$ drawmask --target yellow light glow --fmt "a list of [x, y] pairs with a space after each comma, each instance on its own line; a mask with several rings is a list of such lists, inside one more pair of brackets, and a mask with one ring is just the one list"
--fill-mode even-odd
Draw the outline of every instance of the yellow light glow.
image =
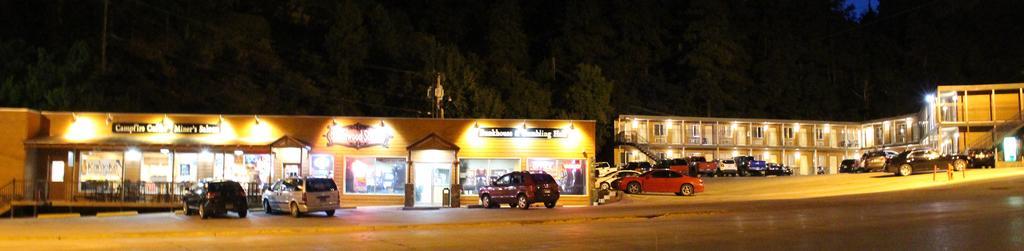
[[666, 119], [664, 123], [665, 123], [665, 128], [667, 129], [671, 129], [672, 127], [672, 120], [670, 119]]
[[828, 124], [826, 124], [822, 127], [824, 127], [823, 130], [824, 133], [829, 133], [830, 131], [830, 125]]
[[795, 158], [798, 159], [801, 157], [801, 156], [800, 152], [795, 152], [794, 155]]
[[800, 124], [798, 123], [794, 123], [793, 128], [794, 132], [798, 132], [800, 129]]
[[132, 149], [128, 149], [125, 153], [125, 157], [126, 161], [136, 161], [141, 160], [141, 153], [138, 149], [134, 148], [130, 148]]
[[73, 121], [67, 131], [64, 135], [64, 138], [71, 141], [81, 141], [91, 139], [95, 137], [97, 129], [95, 121], [91, 118], [79, 115], [74, 115]]
[[270, 126], [266, 121], [256, 120], [257, 121], [250, 129], [248, 141], [253, 142], [264, 142], [272, 140], [272, 130]]
[[632, 123], [632, 128], [634, 129], [638, 128], [638, 123], [637, 119], [634, 118], [631, 123]]

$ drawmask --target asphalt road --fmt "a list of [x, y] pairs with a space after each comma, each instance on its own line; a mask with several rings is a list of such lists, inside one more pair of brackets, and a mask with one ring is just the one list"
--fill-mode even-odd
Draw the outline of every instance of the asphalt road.
[[[162, 222], [179, 225], [181, 231], [199, 231], [213, 227], [225, 229], [259, 227], [266, 225], [317, 226], [324, 224], [365, 224], [358, 221], [385, 220], [404, 221], [399, 217], [420, 218], [424, 223], [476, 222], [486, 218], [511, 217], [530, 221], [439, 227], [424, 227], [368, 231], [280, 232], [218, 236], [206, 235], [151, 235], [126, 238], [109, 237], [62, 240], [7, 239], [0, 241], [3, 250], [64, 249], [118, 250], [123, 249], [213, 249], [354, 250], [435, 249], [479, 249], [638, 250], [826, 250], [1024, 250], [1024, 174], [1008, 177], [890, 192], [799, 199], [715, 200], [715, 193], [686, 198], [662, 195], [630, 196], [623, 202], [610, 206], [584, 208], [472, 210], [456, 209], [427, 212], [402, 212], [386, 208], [368, 211], [344, 212], [333, 218], [307, 218], [299, 219], [255, 213], [247, 220], [223, 219], [203, 222], [191, 217], [167, 214], [131, 217], [120, 219], [77, 219], [71, 222], [36, 220], [37, 228], [45, 230], [47, 224], [72, 226], [103, 231], [132, 227], [132, 223]], [[708, 184], [737, 182], [754, 184], [787, 184], [801, 178], [812, 184], [822, 183], [821, 189], [834, 189], [837, 184], [827, 179], [864, 179], [870, 176], [788, 178], [746, 183], [740, 179], [712, 181]], [[545, 220], [550, 215], [563, 215], [562, 220]], [[891, 178], [878, 178], [876, 182], [893, 182]], [[1, 233], [17, 230], [12, 228], [0, 228]], [[33, 231], [32, 225], [25, 225], [24, 231]]]

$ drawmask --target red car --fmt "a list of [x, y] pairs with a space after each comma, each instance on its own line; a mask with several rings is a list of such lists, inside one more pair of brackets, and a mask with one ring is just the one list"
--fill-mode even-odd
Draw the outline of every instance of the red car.
[[702, 179], [687, 176], [677, 171], [669, 170], [654, 170], [635, 177], [626, 177], [621, 179], [619, 183], [619, 189], [628, 193], [635, 194], [646, 192], [675, 193], [676, 195], [689, 196], [699, 192], [703, 192], [704, 188]]

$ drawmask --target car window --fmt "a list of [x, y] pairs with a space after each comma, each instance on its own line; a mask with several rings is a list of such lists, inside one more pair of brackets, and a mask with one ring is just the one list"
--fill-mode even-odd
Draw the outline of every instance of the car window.
[[513, 185], [521, 185], [524, 183], [523, 178], [521, 174], [514, 174], [510, 176], [510, 184]]
[[496, 183], [496, 185], [501, 186], [506, 186], [510, 184], [511, 180], [511, 174], [506, 174], [498, 179]]
[[638, 173], [632, 172], [622, 172], [618, 173], [618, 175], [619, 178], [628, 177], [638, 176]]
[[554, 183], [554, 178], [551, 176], [545, 173], [535, 173], [531, 175], [535, 183]]
[[657, 178], [667, 178], [669, 177], [668, 174], [670, 172], [664, 171], [656, 171], [651, 174], [652, 177]]
[[285, 189], [290, 191], [299, 190], [301, 186], [302, 180], [300, 179], [286, 179], [288, 180], [284, 180], [282, 184]]
[[271, 188], [272, 191], [281, 191], [282, 187], [282, 182], [280, 181], [276, 182], [275, 182]]
[[736, 163], [732, 160], [723, 160], [722, 162], [725, 164], [733, 164]]
[[674, 172], [664, 172], [666, 173], [668, 178], [678, 178], [683, 176], [678, 173]]
[[322, 179], [318, 178], [316, 179], [308, 179], [306, 183], [307, 183], [307, 191], [312, 192], [318, 192], [337, 191], [337, 187], [332, 179]]

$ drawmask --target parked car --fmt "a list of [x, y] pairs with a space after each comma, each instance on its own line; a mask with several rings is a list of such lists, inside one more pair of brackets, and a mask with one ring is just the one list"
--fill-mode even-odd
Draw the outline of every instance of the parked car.
[[973, 168], [995, 168], [995, 154], [993, 149], [989, 148], [990, 149], [968, 149], [964, 154], [968, 162], [968, 167]]
[[596, 162], [594, 168], [596, 172], [595, 176], [599, 177], [618, 170], [618, 168], [609, 164], [608, 162]]
[[718, 167], [716, 162], [712, 161], [707, 161], [705, 157], [701, 156], [693, 156], [688, 159], [690, 168], [695, 168], [697, 176], [712, 176], [718, 171]]
[[599, 187], [600, 189], [605, 190], [616, 188], [621, 178], [627, 177], [638, 176], [642, 173], [641, 172], [630, 170], [621, 170], [606, 174], [603, 176], [597, 177], [595, 183], [595, 187]]
[[647, 162], [629, 162], [619, 170], [631, 170], [643, 172], [653, 169], [653, 165], [651, 163]]
[[937, 168], [944, 170], [949, 167], [946, 165], [952, 165], [955, 170], [963, 170], [967, 165], [967, 161], [963, 156], [957, 155], [943, 155], [931, 150], [919, 149], [909, 150], [899, 154], [891, 159], [887, 165], [885, 171], [892, 173], [898, 176], [907, 176], [917, 172], [930, 172]]
[[198, 213], [201, 219], [206, 219], [213, 215], [226, 213], [230, 211], [236, 212], [239, 218], [246, 218], [248, 211], [248, 206], [245, 192], [239, 183], [232, 181], [200, 181], [190, 187], [182, 197], [182, 208], [185, 215], [192, 215], [194, 211]]
[[333, 179], [327, 178], [287, 178], [276, 182], [263, 192], [262, 199], [262, 204], [266, 214], [272, 214], [277, 211], [287, 211], [294, 217], [299, 217], [305, 213], [323, 211], [328, 216], [333, 216], [336, 210], [340, 208], [339, 191]]
[[635, 177], [626, 177], [621, 180], [619, 184], [619, 189], [632, 194], [648, 192], [674, 193], [677, 195], [686, 196], [690, 196], [703, 191], [704, 187], [702, 179], [688, 176], [676, 171], [670, 170], [654, 170]]
[[858, 164], [858, 160], [854, 159], [846, 159], [841, 161], [839, 169], [840, 174], [841, 173], [855, 173], [863, 171], [861, 170]]
[[878, 151], [874, 151], [868, 152], [863, 154], [860, 160], [862, 168], [868, 172], [880, 171], [884, 170], [889, 159], [890, 159], [898, 154], [897, 152], [888, 150], [882, 150]]
[[721, 175], [739, 176], [739, 171], [737, 165], [735, 161], [730, 159], [725, 160], [720, 160], [718, 165], [719, 169], [716, 171], [716, 175], [723, 176]]
[[768, 163], [767, 166], [765, 174], [766, 176], [768, 175], [785, 176], [792, 175], [792, 170], [788, 167], [780, 164], [774, 163]]
[[560, 196], [559, 187], [552, 176], [544, 172], [534, 172], [514, 171], [495, 179], [490, 185], [481, 187], [477, 190], [481, 201], [481, 205], [485, 208], [497, 208], [503, 203], [507, 203], [514, 208], [528, 209], [534, 203], [543, 203], [546, 208], [554, 208]]

